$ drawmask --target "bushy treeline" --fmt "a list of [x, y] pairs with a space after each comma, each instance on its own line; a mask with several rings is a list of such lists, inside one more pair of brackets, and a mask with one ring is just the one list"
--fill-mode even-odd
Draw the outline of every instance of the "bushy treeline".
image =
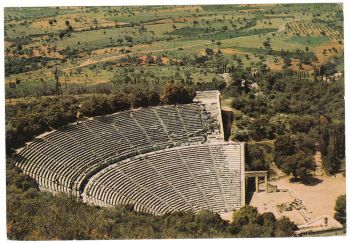
[[346, 231], [346, 195], [344, 194], [345, 195], [341, 195], [337, 198], [336, 203], [334, 209], [335, 211], [334, 218], [344, 226], [344, 230]]
[[51, 129], [60, 127], [70, 122], [75, 122], [85, 116], [86, 117], [108, 114], [133, 108], [172, 104], [179, 104], [192, 102], [193, 96], [192, 90], [176, 84], [165, 85], [162, 90], [150, 89], [133, 89], [122, 92], [118, 92], [110, 94], [97, 94], [85, 96], [78, 98], [71, 96], [47, 97], [6, 106], [6, 142], [7, 152], [10, 152], [12, 148], [17, 148], [21, 146], [26, 142], [31, 140], [36, 136]]
[[20, 173], [9, 160], [7, 167], [6, 177], [7, 193], [7, 235], [10, 240], [51, 240], [96, 239], [146, 239], [153, 238], [157, 239], [182, 238], [217, 238], [240, 237], [285, 237], [292, 236], [297, 226], [286, 218], [276, 219], [272, 213], [259, 214], [255, 208], [246, 206], [236, 212], [233, 216], [233, 223], [226, 222], [217, 214], [204, 210], [196, 214], [189, 212], [181, 212], [160, 216], [156, 216], [135, 212], [132, 205], [126, 206], [121, 205], [113, 208], [103, 208], [87, 205], [72, 197], [61, 194], [54, 196], [49, 193], [38, 191], [36, 182], [29, 177]]
[[[271, 74], [271, 77], [265, 77], [261, 80], [257, 79], [249, 84], [245, 84], [238, 83], [229, 90], [234, 98], [232, 105], [235, 108], [252, 117], [259, 117], [262, 115], [273, 115], [277, 113], [282, 113], [293, 114], [301, 116], [317, 116], [322, 115], [333, 118], [332, 120], [344, 120], [344, 88], [343, 84], [344, 80], [340, 80], [330, 84], [325, 82], [315, 82], [309, 79], [301, 80], [297, 80], [295, 76], [291, 76], [278, 74]], [[260, 91], [256, 92], [250, 87], [253, 83], [257, 83]]]
[[226, 94], [234, 97], [233, 107], [242, 111], [252, 117], [256, 117], [262, 114], [275, 114], [276, 112], [291, 113], [301, 115], [309, 114], [310, 115], [326, 115], [336, 120], [344, 120], [344, 80], [342, 79], [330, 83], [321, 81], [322, 75], [331, 74], [335, 71], [321, 71], [327, 70], [336, 63], [340, 61], [334, 61], [320, 67], [320, 73], [315, 71], [316, 80], [308, 76], [302, 77], [297, 75], [289, 70], [276, 73], [268, 71], [263, 63], [254, 72], [251, 67], [244, 68], [241, 66], [232, 66], [230, 69], [232, 77], [232, 83], [226, 90]]
[[[317, 78], [307, 77], [303, 78], [288, 71], [277, 73], [272, 73], [262, 67], [253, 72], [250, 68], [232, 67], [232, 83], [225, 91], [226, 95], [233, 97], [232, 107], [241, 111], [241, 114], [235, 114], [235, 123], [240, 130], [232, 135], [234, 139], [241, 141], [273, 139], [284, 139], [286, 135], [292, 138], [289, 142], [294, 143], [292, 140], [301, 136], [312, 139], [313, 150], [319, 145], [322, 155], [324, 168], [330, 173], [337, 172], [345, 156], [344, 109], [344, 78], [329, 83], [321, 80], [325, 72], [315, 74]], [[290, 145], [290, 147], [284, 146], [285, 151], [275, 152], [276, 163], [281, 169], [294, 175], [305, 176], [315, 167], [310, 158], [312, 151], [306, 155], [304, 149]], [[304, 171], [298, 172], [290, 166], [282, 168], [282, 160], [291, 162], [283, 164], [291, 164], [295, 159], [304, 158], [300, 161], [307, 163], [302, 166], [293, 164]], [[322, 71], [335, 66], [327, 64]]]
[[286, 217], [284, 216], [278, 219], [276, 219], [273, 213], [269, 212], [260, 214], [255, 207], [249, 206], [248, 205], [243, 207], [237, 211], [233, 215], [233, 221], [231, 225], [231, 233], [240, 237], [248, 238], [261, 237], [284, 237], [293, 236], [295, 230], [297, 230], [297, 226]]
[[128, 93], [120, 92], [115, 94], [105, 95], [102, 94], [89, 96], [88, 98], [81, 102], [81, 111], [84, 116], [93, 116], [112, 113], [132, 108], [155, 106], [162, 104], [164, 105], [173, 104], [183, 104], [192, 102], [193, 96], [192, 90], [176, 84], [169, 84], [164, 86], [162, 90], [150, 89], [137, 89], [129, 90]]
[[76, 121], [76, 117], [79, 106], [78, 100], [76, 98], [69, 96], [46, 98], [18, 103], [14, 105], [6, 105], [6, 146], [8, 153], [11, 148], [17, 148], [23, 145], [25, 141], [30, 141], [35, 136], [47, 131], [52, 128], [57, 128], [70, 122]]
[[271, 144], [267, 143], [245, 143], [245, 167], [247, 171], [253, 170], [257, 171], [262, 170], [270, 170], [270, 162], [274, 161], [278, 168], [280, 168], [286, 175], [292, 175], [296, 179], [306, 180], [316, 168], [316, 165], [313, 156], [315, 152], [315, 139], [304, 133], [297, 133], [295, 134], [287, 134], [279, 136]]
[[7, 56], [5, 59], [5, 75], [7, 76], [13, 74], [17, 74], [36, 70], [41, 68], [49, 62], [55, 60], [54, 58], [44, 57], [38, 57], [40, 56], [34, 57], [30, 57], [26, 58], [20, 57], [11, 56]]

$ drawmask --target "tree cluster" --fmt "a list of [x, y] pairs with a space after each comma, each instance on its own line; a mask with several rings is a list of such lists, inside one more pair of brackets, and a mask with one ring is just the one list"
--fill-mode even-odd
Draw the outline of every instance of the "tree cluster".
[[[131, 102], [130, 96], [128, 96], [122, 93], [118, 93], [120, 94], [105, 95], [103, 94], [90, 96], [88, 97], [83, 101], [81, 101], [81, 105], [80, 110], [82, 115], [90, 117], [95, 116], [112, 113], [125, 110], [130, 108], [131, 106]], [[134, 98], [136, 97], [131, 97], [132, 98], [136, 99]]]
[[340, 168], [341, 160], [345, 159], [345, 123], [328, 124], [326, 121], [320, 128], [320, 148], [322, 155], [323, 166], [325, 170], [332, 174], [336, 173]]
[[270, 212], [261, 214], [258, 213], [257, 209], [251, 206], [244, 206], [233, 214], [232, 233], [237, 235], [239, 237], [249, 238], [260, 237], [285, 237], [292, 236], [297, 228], [295, 224], [285, 217], [279, 218], [281, 219], [276, 219], [274, 215]]
[[163, 104], [184, 104], [192, 102], [193, 96], [191, 92], [183, 86], [175, 84], [169, 84], [164, 86], [162, 93], [160, 98]]
[[52, 128], [57, 128], [71, 122], [75, 121], [76, 119], [77, 112], [79, 108], [77, 99], [70, 96], [61, 96], [63, 97], [45, 98], [27, 102], [23, 102], [12, 105], [7, 105], [6, 110], [6, 147], [8, 152], [13, 148], [17, 148], [21, 146], [26, 142], [31, 140], [35, 136]]
[[12, 74], [16, 74], [33, 71], [37, 70], [47, 65], [48, 62], [51, 62], [56, 60], [55, 58], [34, 56], [32, 57], [24, 58], [26, 57], [11, 56], [7, 56], [5, 59], [5, 75], [8, 76]]
[[[306, 134], [311, 138], [317, 141], [322, 154], [323, 166], [329, 173], [333, 173], [337, 172], [343, 162], [345, 155], [344, 116], [344, 80], [342, 79], [329, 83], [322, 81], [315, 82], [311, 77], [307, 77], [300, 79], [296, 74], [286, 72], [276, 73], [257, 71], [253, 73], [251, 70], [234, 66], [231, 68], [233, 80], [230, 85], [224, 91], [227, 95], [233, 97], [232, 107], [241, 111], [242, 115], [238, 116], [235, 113], [235, 124], [241, 130], [233, 135], [233, 139], [241, 141], [272, 139], [277, 138], [285, 134], [295, 134], [302, 133]], [[289, 154], [284, 154], [287, 156], [296, 156], [295, 158], [289, 158], [289, 164], [303, 157], [303, 152], [297, 156], [294, 152]], [[255, 82], [260, 88], [256, 91], [250, 87]], [[304, 174], [300, 172], [294, 172], [298, 174]]]
[[250, 144], [246, 143], [245, 146], [245, 167], [246, 171], [252, 171], [269, 170], [269, 164], [267, 160], [266, 162], [265, 156], [266, 150], [265, 152], [264, 145], [254, 144]]
[[334, 209], [335, 211], [334, 218], [341, 223], [344, 227], [345, 230], [346, 228], [346, 195], [342, 195], [337, 198], [336, 203]]
[[287, 175], [292, 174], [294, 178], [304, 179], [310, 176], [311, 172], [316, 169], [316, 165], [313, 157], [315, 146], [315, 141], [309, 137], [305, 134], [289, 135], [288, 134], [277, 137], [275, 141], [275, 150], [274, 157], [276, 165]]

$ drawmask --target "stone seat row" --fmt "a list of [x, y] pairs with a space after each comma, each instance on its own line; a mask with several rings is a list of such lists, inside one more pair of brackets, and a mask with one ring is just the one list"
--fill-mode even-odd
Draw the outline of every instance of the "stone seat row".
[[[136, 210], [151, 212], [156, 215], [178, 211], [190, 210], [197, 212], [201, 209], [205, 209], [222, 212], [241, 207], [242, 197], [242, 183], [241, 172], [242, 164], [241, 147], [233, 144], [201, 144], [182, 147], [172, 148], [136, 156], [119, 162], [108, 167], [94, 175], [88, 183], [83, 194], [83, 198], [87, 202], [98, 206], [124, 204], [133, 204]], [[235, 175], [230, 172], [232, 168], [238, 171]]]
[[207, 125], [202, 119], [201, 113], [203, 109], [200, 105], [188, 104], [189, 105], [166, 106], [120, 112], [107, 116], [102, 116], [66, 126], [59, 129], [37, 139], [23, 149], [18, 155], [15, 163], [25, 173], [39, 179], [39, 186], [50, 191], [61, 192], [69, 192], [75, 194], [79, 194], [83, 180], [95, 170], [104, 165], [113, 158], [115, 162], [139, 154], [171, 147], [204, 142], [209, 131], [204, 129]]

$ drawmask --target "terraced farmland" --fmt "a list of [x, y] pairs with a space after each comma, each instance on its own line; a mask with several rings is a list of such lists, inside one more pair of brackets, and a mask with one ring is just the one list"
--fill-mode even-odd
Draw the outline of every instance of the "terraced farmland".
[[287, 24], [287, 30], [294, 35], [307, 36], [324, 36], [334, 41], [342, 40], [344, 38], [343, 37], [342, 33], [327, 26], [323, 24], [315, 23], [308, 23], [297, 21], [296, 22], [292, 22]]

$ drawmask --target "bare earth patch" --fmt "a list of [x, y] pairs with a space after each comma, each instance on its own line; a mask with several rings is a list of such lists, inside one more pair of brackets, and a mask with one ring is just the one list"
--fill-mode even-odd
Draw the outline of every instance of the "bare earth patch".
[[346, 180], [342, 174], [338, 174], [335, 176], [319, 176], [315, 178], [314, 182], [307, 185], [300, 183], [289, 183], [290, 175], [269, 183], [273, 185], [277, 185], [278, 189], [288, 189], [284, 192], [266, 193], [264, 192], [254, 193], [250, 203], [251, 206], [257, 207], [260, 213], [267, 212], [273, 212], [278, 218], [284, 215], [288, 217], [297, 224], [303, 224], [307, 222], [300, 214], [299, 210], [286, 211], [281, 214], [276, 206], [283, 203], [289, 203], [297, 199], [301, 200], [309, 216], [313, 219], [325, 215], [333, 216], [335, 203], [338, 196], [345, 194]]
[[[292, 66], [288, 67], [294, 71], [304, 71], [308, 72], [313, 70], [313, 69], [312, 65], [307, 65], [303, 64], [302, 67], [302, 69], [299, 68], [299, 64], [300, 62], [296, 59], [291, 59], [291, 65]], [[271, 71], [275, 72], [279, 72], [283, 70], [283, 64], [280, 62], [276, 63], [272, 62], [269, 62], [268, 65]]]
[[[140, 56], [139, 58], [141, 61], [140, 65], [141, 63], [141, 65], [145, 65], [147, 64], [146, 59], [147, 61], [147, 55], [142, 55], [144, 56]], [[169, 58], [167, 57], [161, 57], [162, 63], [164, 65], [170, 64], [169, 63]], [[157, 58], [157, 56], [155, 55], [150, 56], [153, 58], [153, 62], [155, 63]]]
[[[318, 59], [320, 64], [322, 64], [324, 63], [330, 58], [337, 54], [337, 53], [333, 52], [335, 51], [329, 52], [328, 49], [332, 49], [334, 46], [338, 51], [338, 53], [340, 53], [345, 50], [343, 44], [339, 44], [337, 41], [333, 41], [333, 42], [326, 43], [318, 46], [316, 47], [315, 48], [314, 52]], [[323, 55], [323, 50], [325, 49], [327, 50], [327, 54], [325, 55]]]
[[235, 49], [230, 48], [226, 48], [224, 49], [220, 49], [221, 52], [225, 54], [233, 54], [231, 55], [236, 54], [243, 55], [248, 54], [252, 54], [247, 52], [237, 50]]

